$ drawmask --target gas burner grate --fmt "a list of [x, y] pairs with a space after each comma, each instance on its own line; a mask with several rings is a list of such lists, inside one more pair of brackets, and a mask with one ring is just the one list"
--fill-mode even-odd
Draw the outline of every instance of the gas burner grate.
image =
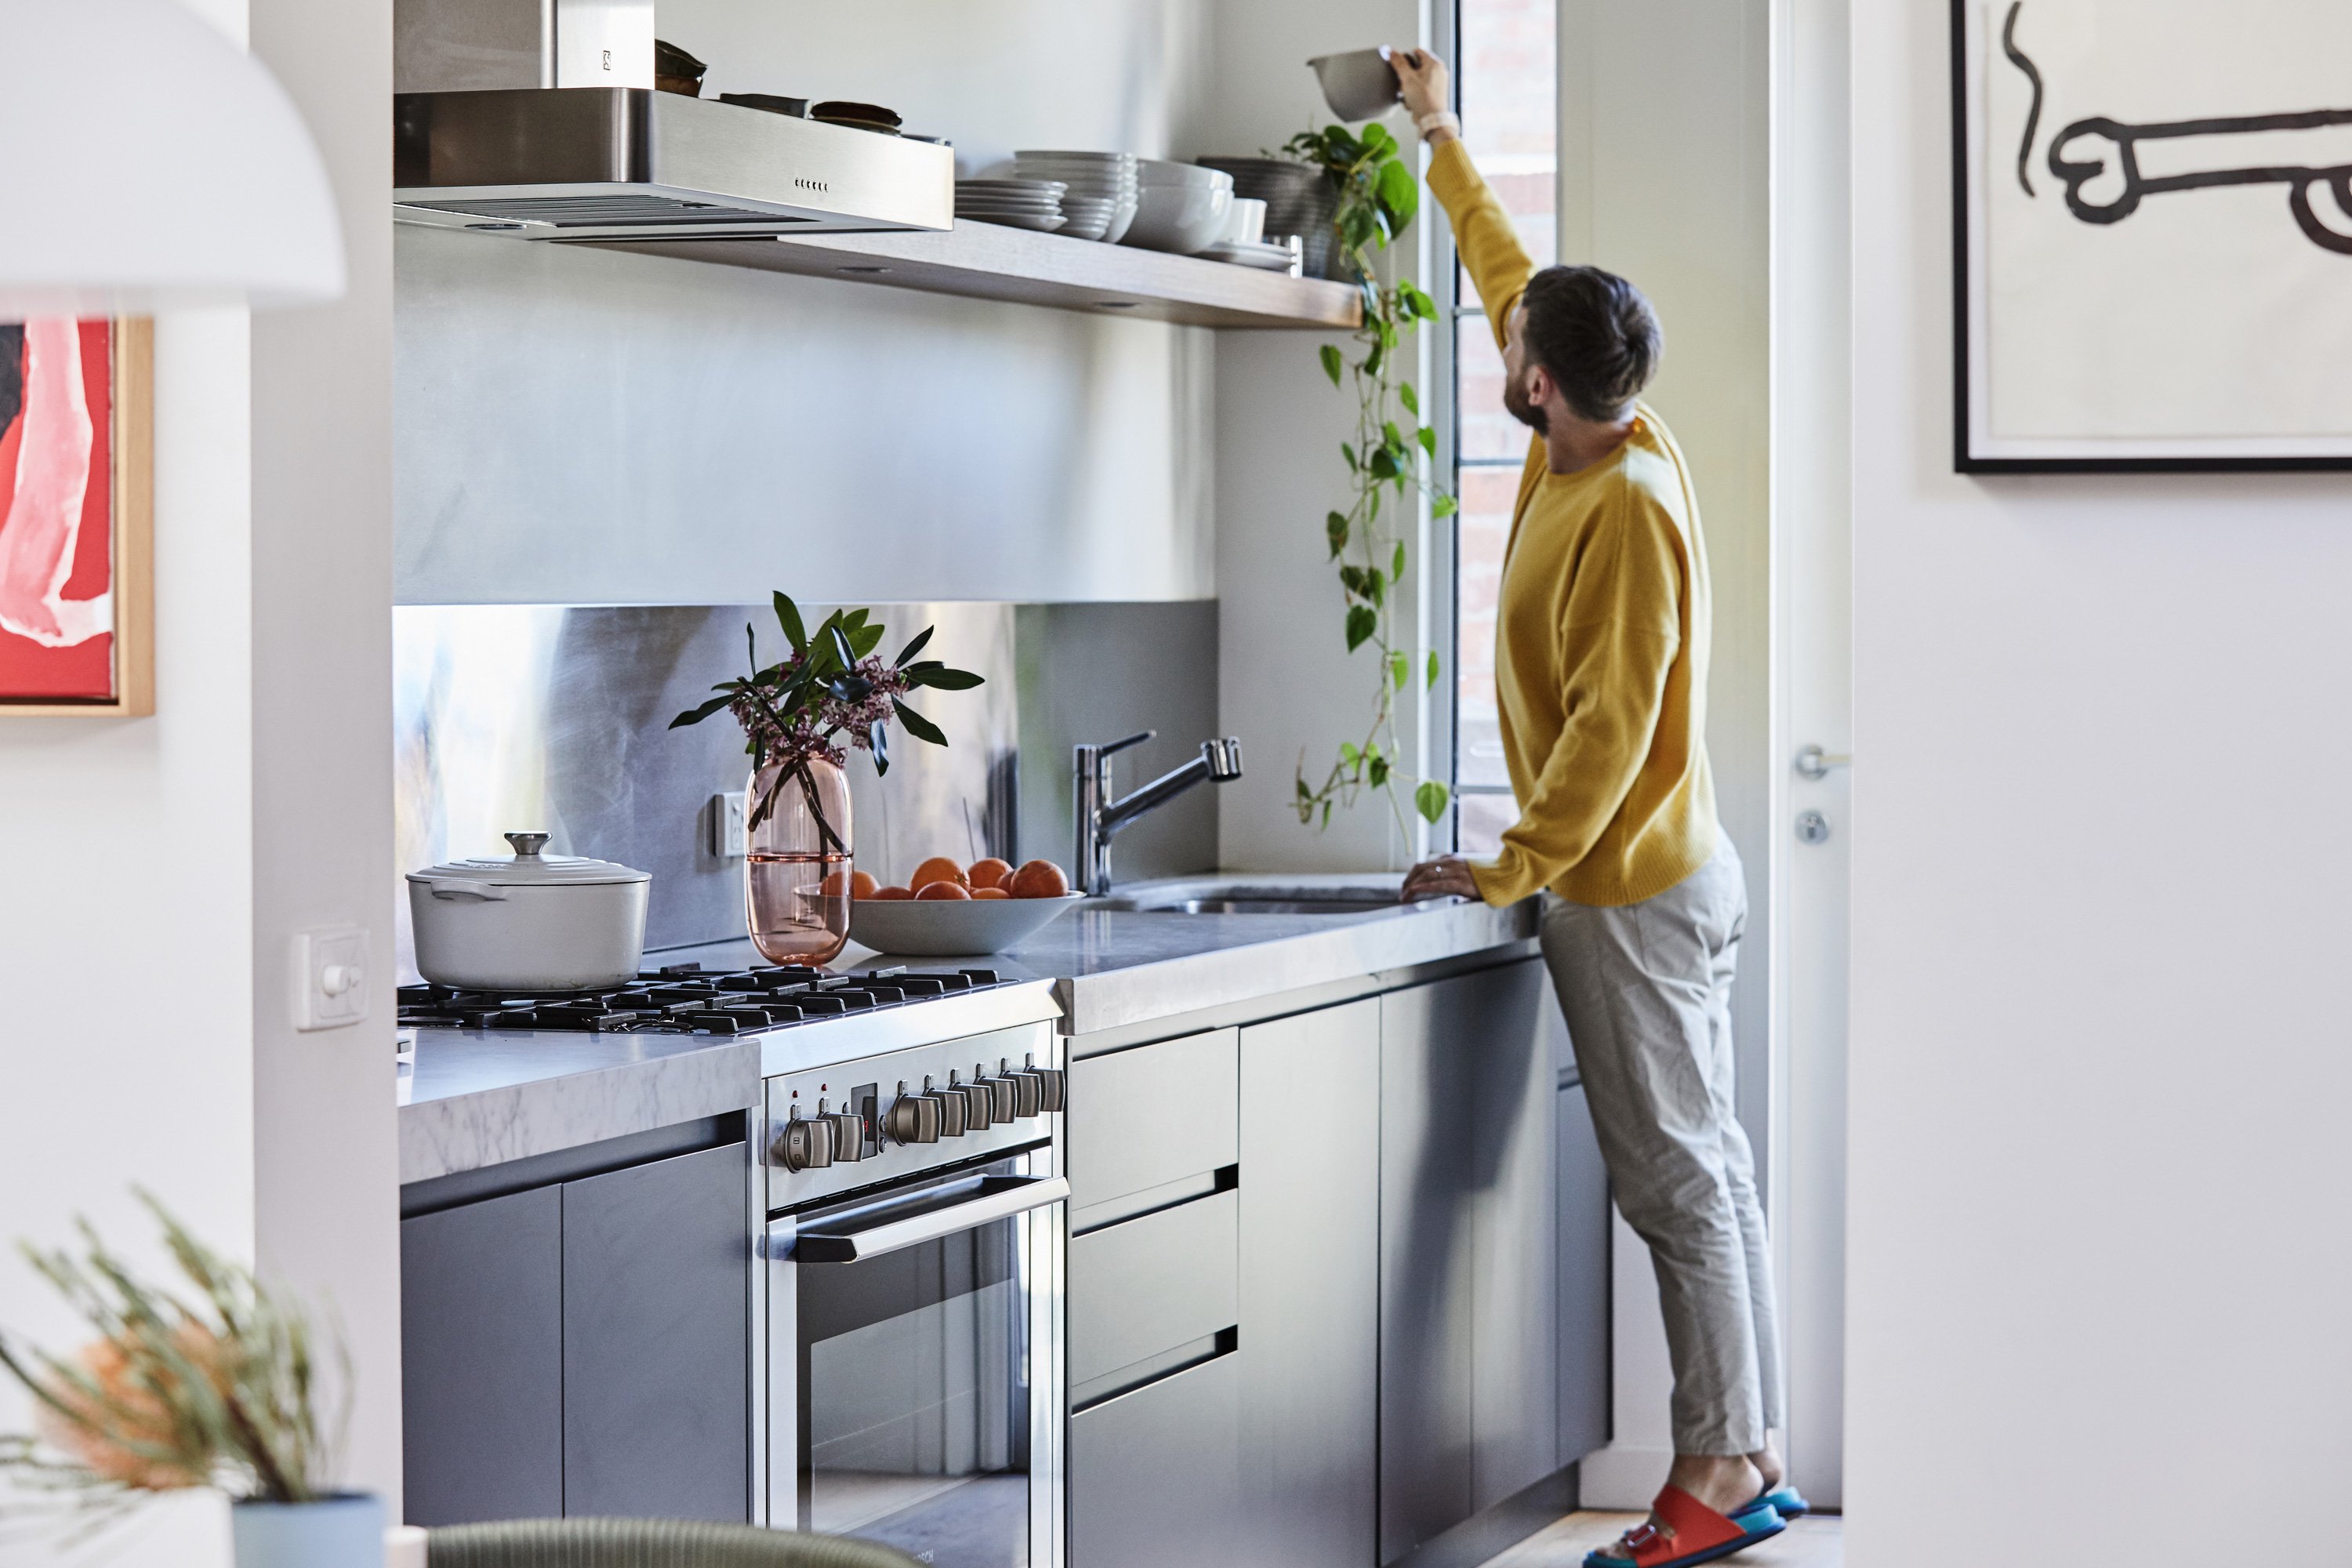
[[398, 1025], [406, 1027], [730, 1036], [915, 1002], [1006, 984], [992, 970], [919, 971], [899, 968], [838, 975], [803, 966], [771, 966], [736, 971], [707, 971], [698, 964], [681, 964], [643, 972], [629, 984], [593, 992], [517, 993], [468, 991], [431, 984], [404, 985], [398, 989]]

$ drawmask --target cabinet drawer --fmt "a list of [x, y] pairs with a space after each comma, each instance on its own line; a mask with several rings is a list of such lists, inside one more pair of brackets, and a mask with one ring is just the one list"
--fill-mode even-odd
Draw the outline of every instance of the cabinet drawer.
[[1227, 1354], [1082, 1412], [1069, 1420], [1070, 1568], [1192, 1568], [1234, 1562], [1234, 1521], [1238, 1507], [1238, 1356]]
[[1076, 1061], [1070, 1067], [1066, 1135], [1072, 1214], [1098, 1204], [1232, 1165], [1237, 1162], [1238, 1030], [1223, 1029]]
[[1068, 1244], [1068, 1377], [1073, 1387], [1234, 1326], [1237, 1322], [1237, 1194], [1225, 1192], [1076, 1237]]

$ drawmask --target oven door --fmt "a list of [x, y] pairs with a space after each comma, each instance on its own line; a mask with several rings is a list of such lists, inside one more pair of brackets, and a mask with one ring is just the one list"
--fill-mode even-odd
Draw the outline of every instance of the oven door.
[[879, 1541], [938, 1568], [1058, 1568], [1062, 1561], [1060, 1433], [1062, 1208], [1068, 1183], [1045, 1172], [1052, 1153], [1041, 1149], [875, 1197], [776, 1218], [768, 1226], [770, 1338], [767, 1355], [768, 1520], [774, 1526]]

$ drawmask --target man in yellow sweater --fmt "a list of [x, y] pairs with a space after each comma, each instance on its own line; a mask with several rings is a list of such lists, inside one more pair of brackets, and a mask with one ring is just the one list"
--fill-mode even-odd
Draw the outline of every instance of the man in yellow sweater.
[[1653, 1252], [1675, 1377], [1671, 1413], [1677, 1457], [1648, 1524], [1592, 1561], [1652, 1567], [1709, 1557], [1774, 1531], [1803, 1501], [1786, 1487], [1769, 1435], [1781, 1415], [1769, 1256], [1748, 1143], [1736, 1117], [1729, 996], [1747, 905], [1741, 861], [1717, 824], [1704, 733], [1711, 615], [1707, 560], [1692, 478], [1672, 435], [1638, 396], [1654, 375], [1664, 344], [1652, 307], [1630, 282], [1590, 266], [1534, 269], [1504, 208], [1473, 167], [1448, 108], [1446, 68], [1433, 55], [1402, 48], [1394, 56], [1408, 110], [1434, 150], [1428, 176], [1504, 353], [1506, 407], [1536, 432], [1518, 489], [1499, 595], [1496, 661], [1503, 747], [1520, 814], [1490, 864], [1446, 857], [1413, 868], [1407, 897], [1453, 893], [1502, 906], [1543, 892], [1542, 938], [1620, 1210]]

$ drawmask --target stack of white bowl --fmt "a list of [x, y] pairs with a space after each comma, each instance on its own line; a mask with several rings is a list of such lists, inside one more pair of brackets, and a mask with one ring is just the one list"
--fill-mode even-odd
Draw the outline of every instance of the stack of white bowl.
[[1032, 179], [971, 179], [955, 183], [955, 213], [957, 217], [1044, 232], [1064, 231], [1067, 224], [1063, 204], [1066, 188], [1060, 182]]
[[1126, 245], [1187, 255], [1195, 254], [1216, 243], [1227, 230], [1234, 195], [1232, 174], [1195, 164], [1156, 160], [1139, 160], [1140, 193], [1137, 216], [1122, 240]]
[[1073, 151], [1025, 151], [1016, 153], [1011, 172], [1016, 178], [1058, 182], [1067, 187], [1061, 205], [1066, 225], [1059, 232], [1072, 237], [1118, 243], [1136, 214], [1139, 198], [1139, 159], [1129, 153]]

